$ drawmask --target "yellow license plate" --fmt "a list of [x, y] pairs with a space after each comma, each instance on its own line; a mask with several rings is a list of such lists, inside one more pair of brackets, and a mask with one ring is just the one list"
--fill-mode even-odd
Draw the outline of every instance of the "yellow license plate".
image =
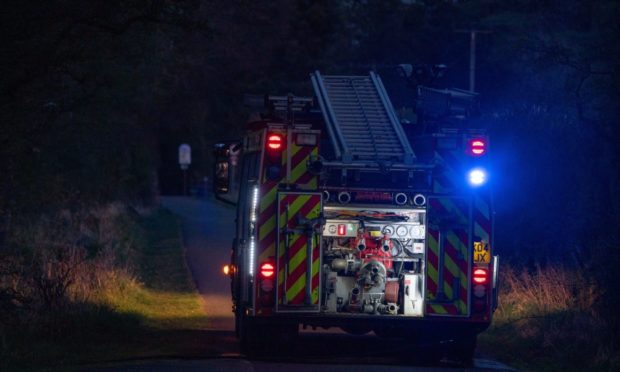
[[490, 249], [488, 243], [484, 242], [474, 242], [474, 247], [473, 258], [475, 263], [482, 263], [486, 264], [490, 263], [491, 256]]

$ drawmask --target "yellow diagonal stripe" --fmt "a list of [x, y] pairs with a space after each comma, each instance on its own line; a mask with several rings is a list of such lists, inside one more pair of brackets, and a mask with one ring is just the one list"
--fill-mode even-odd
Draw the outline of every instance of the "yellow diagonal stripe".
[[428, 237], [428, 247], [431, 249], [437, 254], [439, 249], [439, 244], [437, 240], [429, 232]]
[[260, 208], [259, 208], [261, 213], [268, 208], [271, 204], [275, 202], [275, 200], [277, 192], [277, 185], [276, 185], [261, 197], [260, 204]]
[[264, 250], [260, 253], [259, 258], [259, 262], [262, 262], [266, 260], [270, 257], [274, 257], [275, 255], [275, 242], [273, 242]]
[[454, 294], [452, 286], [452, 283], [447, 282], [449, 281], [444, 280], [444, 282], [443, 289], [447, 299], [452, 299]]
[[[320, 259], [317, 259], [313, 261], [312, 268], [312, 277], [319, 273], [320, 263]], [[318, 303], [319, 294], [319, 290], [318, 285], [312, 289], [312, 299], [313, 303]]]
[[436, 268], [429, 262], [427, 267], [427, 271], [428, 275], [433, 281], [436, 284], [438, 284], [438, 272]]
[[[290, 247], [297, 243], [298, 240], [302, 238], [302, 235], [296, 234], [292, 234], [289, 239], [289, 247]], [[284, 256], [285, 250], [286, 248], [284, 239], [283, 238], [280, 242], [280, 248], [278, 251], [278, 257], [280, 258]], [[289, 263], [291, 259], [289, 256]]]
[[291, 301], [299, 292], [305, 288], [305, 275], [302, 275], [289, 289], [286, 293], [286, 297], [288, 301]]
[[[309, 199], [311, 195], [299, 195], [289, 206], [288, 217], [289, 215], [289, 220], [293, 219], [299, 210]], [[286, 209], [280, 214], [280, 227], [283, 228], [288, 221], [286, 221]]]
[[480, 238], [481, 239], [487, 241], [485, 242], [489, 242], [489, 234], [481, 225], [476, 222], [474, 225], [474, 232], [475, 236]]
[[476, 209], [482, 214], [485, 218], [490, 219], [490, 210], [489, 206], [484, 199], [480, 197], [476, 197], [475, 200]]
[[[305, 246], [301, 249], [290, 259], [288, 269], [289, 267], [289, 274], [293, 272], [299, 265], [305, 263], [306, 255], [306, 248]], [[301, 239], [301, 234], [300, 237]]]
[[[462, 280], [463, 276], [460, 270], [457, 266], [452, 259], [452, 258], [447, 255], [445, 255], [444, 266], [449, 270], [452, 275], [460, 280], [462, 285]], [[466, 284], [465, 287], [466, 289]]]
[[269, 234], [273, 232], [276, 226], [276, 218], [275, 214], [272, 216], [260, 226], [259, 231], [259, 238], [258, 236], [259, 241], [260, 241], [264, 240], [267, 236]]
[[450, 214], [458, 214], [459, 220], [462, 221], [467, 221], [469, 218], [469, 216], [464, 216], [460, 208], [457, 207], [456, 203], [455, 203], [449, 198], [438, 198], [439, 201]]
[[292, 169], [291, 174], [292, 182], [295, 183], [307, 170], [307, 165], [305, 159], [309, 159], [307, 157], [298, 164]]

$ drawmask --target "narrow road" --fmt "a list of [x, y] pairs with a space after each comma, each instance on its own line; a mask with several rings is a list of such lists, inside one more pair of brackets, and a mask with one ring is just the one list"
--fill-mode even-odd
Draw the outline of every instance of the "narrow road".
[[162, 205], [182, 218], [182, 229], [187, 261], [198, 290], [205, 300], [205, 310], [211, 321], [208, 330], [227, 331], [234, 331], [234, 321], [230, 291], [230, 279], [222, 273], [222, 267], [230, 261], [231, 244], [234, 233], [235, 207], [213, 199], [203, 200], [181, 197], [162, 197]]

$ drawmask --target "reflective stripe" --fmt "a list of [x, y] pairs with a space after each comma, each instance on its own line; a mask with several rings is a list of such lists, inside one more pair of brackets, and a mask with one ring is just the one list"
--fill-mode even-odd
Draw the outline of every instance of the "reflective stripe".
[[[289, 236], [289, 246], [285, 247], [286, 236], [281, 232], [280, 239], [280, 246], [278, 250], [279, 269], [278, 278], [279, 293], [285, 292], [287, 305], [304, 305], [305, 299], [307, 261], [307, 252], [308, 236], [301, 232], [291, 232]], [[283, 231], [287, 226], [291, 229], [298, 228], [299, 218], [311, 219], [320, 216], [321, 196], [316, 194], [290, 193], [281, 193], [279, 204], [280, 222], [279, 230]], [[320, 257], [320, 246], [315, 236], [313, 243], [311, 271], [312, 269], [311, 298], [312, 304], [318, 304]], [[283, 302], [280, 297], [278, 301]], [[286, 288], [283, 287], [286, 281]]]
[[[468, 250], [469, 237], [466, 228], [469, 218], [469, 205], [464, 198], [435, 197], [429, 199], [429, 224], [427, 238], [427, 295], [428, 305], [426, 311], [429, 315], [467, 315], [469, 299]], [[442, 217], [454, 220], [454, 224], [445, 226], [440, 236], [439, 226], [432, 226], [433, 222], [441, 224]], [[440, 258], [440, 238], [443, 239], [443, 256]]]

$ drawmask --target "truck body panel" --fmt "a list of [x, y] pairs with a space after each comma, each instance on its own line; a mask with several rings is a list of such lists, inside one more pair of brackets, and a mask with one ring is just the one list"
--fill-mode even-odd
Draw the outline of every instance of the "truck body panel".
[[[317, 71], [311, 76], [317, 98], [271, 97], [272, 114], [249, 124], [239, 153], [233, 153], [242, 166], [232, 176], [239, 178], [231, 182], [237, 190], [237, 224], [231, 263], [233, 302], [240, 336], [246, 340], [262, 326], [277, 326], [290, 332], [298, 325], [337, 327], [357, 333], [375, 330], [378, 334], [434, 330], [434, 339], [457, 338], [468, 342], [489, 325], [496, 305], [498, 259], [492, 256], [493, 209], [491, 189], [488, 185], [488, 138], [483, 131], [465, 127], [444, 129], [412, 136], [401, 127], [378, 76], [322, 76]], [[320, 111], [311, 105], [317, 100]]]

